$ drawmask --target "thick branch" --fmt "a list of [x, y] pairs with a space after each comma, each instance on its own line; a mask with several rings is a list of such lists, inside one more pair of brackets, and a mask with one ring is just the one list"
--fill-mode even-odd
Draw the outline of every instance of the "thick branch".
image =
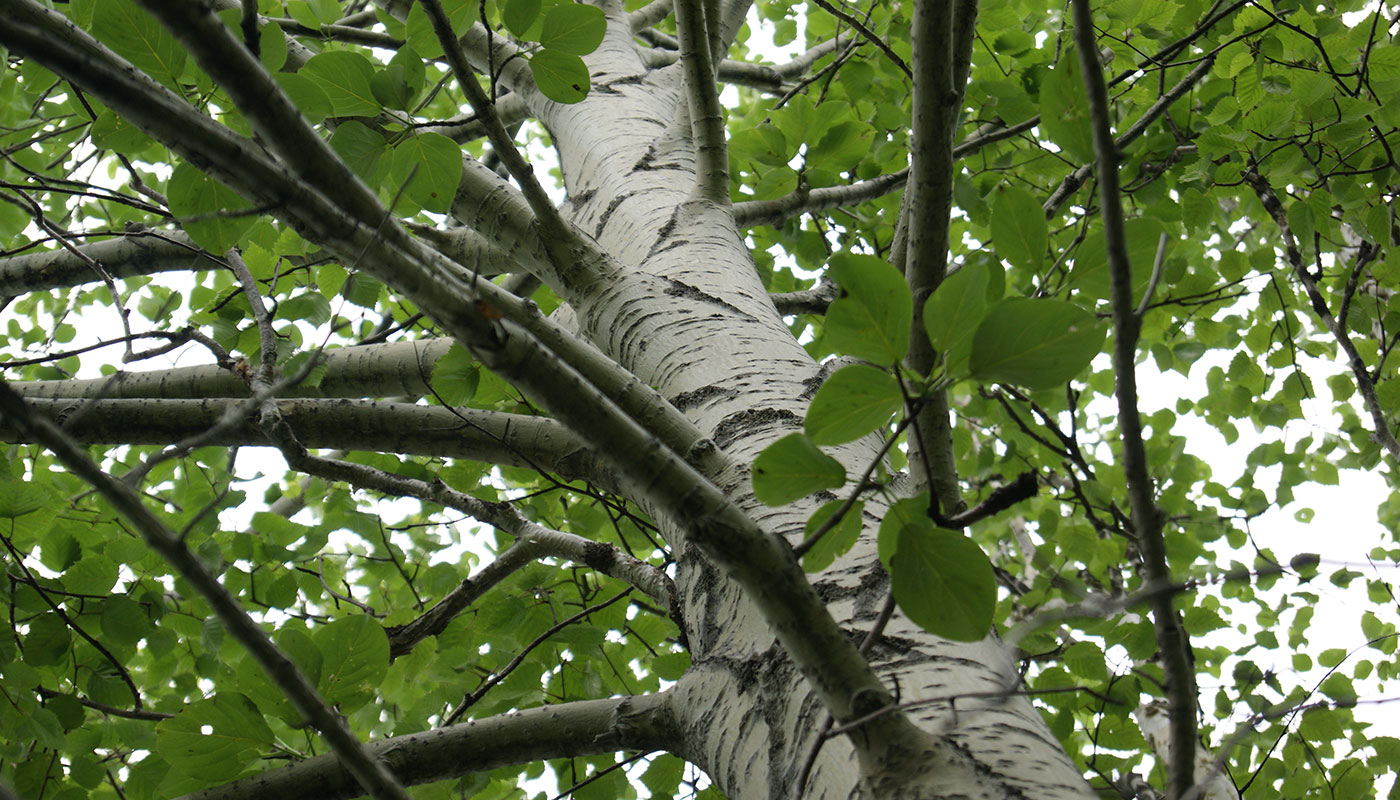
[[[1088, 0], [1074, 0], [1074, 32], [1089, 103], [1108, 261], [1114, 333], [1113, 359], [1124, 472], [1130, 501], [1132, 525], [1142, 551], [1148, 583], [1168, 586], [1171, 582], [1162, 527], [1163, 517], [1154, 500], [1139, 412], [1135, 368], [1140, 319], [1136, 313], [1119, 186], [1117, 146], [1111, 133], [1109, 104]], [[1193, 785], [1197, 694], [1189, 640], [1170, 594], [1154, 594], [1150, 601], [1169, 704], [1173, 761], [1168, 767], [1169, 777], [1168, 798], [1183, 798]]]
[[[669, 707], [670, 694], [664, 692], [653, 695], [615, 698], [550, 705], [369, 743], [367, 750], [383, 761], [404, 784], [410, 786], [533, 761], [602, 754], [624, 750], [647, 751], [675, 749], [681, 733], [674, 730]], [[281, 800], [292, 797], [313, 797], [319, 800], [349, 800], [362, 792], [332, 757], [318, 756], [184, 797], [180, 800]]]
[[629, 13], [628, 18], [629, 27], [635, 32], [652, 27], [671, 14], [673, 6], [673, 0], [652, 0], [644, 6]]
[[[474, 409], [354, 400], [277, 400], [276, 406], [300, 441], [309, 448], [388, 452], [406, 455], [460, 458], [501, 465], [530, 468], [548, 472], [562, 480], [586, 480], [611, 492], [616, 482], [599, 462], [593, 450], [555, 420]], [[63, 426], [67, 434], [82, 444], [166, 445], [199, 435], [219, 423], [233, 406], [243, 401], [232, 399], [134, 399], [89, 401], [29, 399], [33, 412]], [[203, 443], [207, 446], [265, 446], [269, 444], [253, 422], [245, 420]], [[0, 441], [30, 441], [11, 425], [0, 423]]]
[[838, 290], [835, 284], [824, 278], [817, 286], [810, 289], [770, 295], [772, 301], [780, 314], [785, 316], [793, 314], [811, 314], [818, 315], [825, 314], [828, 307], [837, 297]]
[[[203, 114], [124, 61], [61, 15], [45, 10], [30, 0], [0, 0], [0, 9], [7, 12], [9, 25], [0, 30], [0, 39], [18, 53], [27, 54], [95, 94], [105, 105], [246, 197], [276, 208], [303, 235], [407, 294], [433, 318], [470, 325], [477, 335], [493, 342], [497, 332], [496, 313], [518, 323], [558, 357], [563, 358], [634, 419], [649, 427], [673, 452], [686, 454], [709, 475], [727, 469], [728, 457], [708, 443], [692, 423], [661, 396], [606, 356], [545, 318], [536, 307], [472, 275], [408, 235], [379, 205], [366, 218], [353, 216], [326, 196], [313, 190], [267, 158], [264, 151]], [[220, 22], [210, 36], [232, 37]], [[248, 57], [236, 40], [232, 52], [239, 59]], [[262, 99], [241, 94], [250, 103]]]
[[182, 232], [139, 232], [76, 246], [77, 254], [65, 248], [31, 252], [0, 259], [0, 295], [21, 296], [29, 292], [82, 285], [103, 280], [83, 257], [101, 264], [110, 276], [117, 279], [175, 271], [213, 270], [227, 267], [219, 259], [203, 251]]
[[[325, 372], [317, 385], [302, 383], [287, 389], [283, 397], [423, 397], [431, 394], [436, 365], [454, 343], [450, 338], [438, 338], [323, 350]], [[37, 381], [11, 384], [15, 391], [26, 398], [166, 398], [195, 398], [248, 397], [248, 383], [232, 372], [212, 364], [155, 371], [118, 373], [103, 378]]]
[[[914, 298], [914, 318], [906, 364], [918, 374], [931, 375], [939, 359], [928, 338], [922, 320], [924, 305], [946, 276], [955, 163], [953, 140], [961, 110], [964, 85], [956, 81], [955, 68], [970, 56], [954, 53], [954, 45], [970, 47], [971, 39], [954, 41], [954, 4], [924, 0], [915, 4], [912, 38], [914, 64], [912, 158], [902, 217], [907, 244], [903, 269]], [[961, 500], [953, 458], [946, 392], [937, 392], [916, 416], [912, 431], [910, 460], [918, 486], [930, 488], [943, 514], [952, 515], [961, 509]], [[959, 14], [975, 14], [976, 4], [966, 3], [958, 8]], [[962, 19], [959, 23], [970, 27], [972, 20]]]
[[720, 105], [711, 49], [711, 27], [718, 24], [718, 20], [706, 19], [704, 0], [677, 0], [675, 10], [680, 41], [680, 57], [685, 78], [684, 88], [696, 158], [696, 177], [695, 194], [698, 198], [724, 206], [729, 204], [729, 185], [728, 162], [723, 110]]

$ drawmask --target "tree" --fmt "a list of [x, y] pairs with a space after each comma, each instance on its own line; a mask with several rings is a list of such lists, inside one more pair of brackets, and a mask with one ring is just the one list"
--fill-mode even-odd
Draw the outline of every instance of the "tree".
[[[1356, 653], [1308, 651], [1319, 563], [1251, 543], [1249, 521], [1345, 468], [1395, 471], [1397, 228], [1393, 212], [1400, 59], [1391, 7], [1357, 2], [1020, 4], [707, 0], [575, 4], [553, 0], [69, 0], [0, 0], [4, 71], [0, 292], [9, 297], [1, 432], [10, 445], [0, 502], [10, 634], [0, 637], [2, 778], [22, 797], [355, 797], [513, 797], [547, 766], [576, 796], [888, 797], [1140, 797], [1363, 796], [1400, 767], [1400, 739], [1368, 736], [1353, 712], [1360, 681], [1395, 679], [1395, 625], [1366, 610]], [[1174, 425], [1189, 416], [1236, 440], [1241, 421], [1261, 432], [1248, 463], [1281, 471], [1277, 486], [1222, 482]], [[1192, 372], [1211, 392], [1140, 413], [1138, 370]], [[749, 49], [754, 20], [807, 49], [787, 63], [765, 64]], [[1326, 387], [1337, 427], [1298, 439], [1280, 435]], [[1277, 675], [1269, 662], [1330, 667], [1320, 685]], [[260, 484], [268, 446], [286, 463], [286, 477]], [[125, 367], [172, 353], [184, 366], [127, 373]], [[1377, 516], [1394, 530], [1400, 503], [1390, 499]], [[1371, 602], [1391, 602], [1384, 580], [1372, 578]], [[1315, 358], [1345, 363], [1322, 381]]]

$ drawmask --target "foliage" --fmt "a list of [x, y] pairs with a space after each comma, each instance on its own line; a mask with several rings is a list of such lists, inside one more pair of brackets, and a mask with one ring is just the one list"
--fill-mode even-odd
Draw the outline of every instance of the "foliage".
[[[717, 73], [729, 92], [726, 189], [764, 285], [825, 378], [744, 457], [748, 479], [727, 484], [739, 507], [777, 516], [813, 582], [873, 540], [901, 614], [936, 637], [965, 643], [1008, 634], [1024, 667], [1024, 688], [1079, 769], [1101, 786], [1137, 772], [1164, 786], [1161, 762], [1132, 713], [1165, 695], [1158, 639], [1143, 603], [1145, 546], [1132, 522], [1108, 333], [1115, 245], [1126, 245], [1142, 372], [1180, 373], [1210, 389], [1145, 413], [1145, 452], [1181, 621], [1193, 644], [1203, 742], [1250, 797], [1367, 796], [1400, 772], [1400, 740], [1370, 734], [1352, 709], [1359, 695], [1399, 679], [1392, 587], [1351, 553], [1299, 559], [1252, 536], [1251, 519], [1291, 506], [1299, 486], [1339, 483], [1345, 470], [1379, 470], [1396, 489], [1400, 233], [1395, 217], [1400, 71], [1393, 7], [1345, 0], [1325, 5], [1114, 1], [1094, 7], [1123, 179], [1126, 242], [1111, 242], [1101, 221], [1090, 104], [1063, 4], [1024, 2], [981, 6], [948, 193], [950, 268], [926, 304], [911, 292], [902, 264], [901, 183], [912, 145], [910, 3], [830, 4], [758, 0]], [[677, 613], [581, 538], [667, 586], [679, 558], [661, 500], [611, 469], [638, 453], [607, 448], [479, 345], [520, 341], [526, 313], [476, 293], [453, 319], [427, 303], [458, 291], [379, 271], [368, 241], [337, 249], [288, 196], [264, 196], [166, 142], [150, 125], [23, 52], [0, 21], [0, 43], [12, 48], [0, 80], [0, 278], [8, 289], [4, 379], [79, 438], [107, 472], [124, 478], [362, 739], [380, 740], [543, 705], [656, 693], [686, 675], [692, 659]], [[26, 798], [171, 798], [328, 751], [306, 716], [229, 631], [208, 600], [93, 488], [7, 419], [0, 502], [8, 634], [0, 636], [0, 777]], [[563, 253], [590, 268], [609, 213], [569, 223], [593, 232], [562, 244], [541, 211], [483, 165], [510, 164], [484, 113], [469, 111], [424, 4], [346, 0], [262, 0], [250, 39], [237, 3], [215, 4], [229, 33], [252, 48], [299, 115], [376, 201], [459, 268], [462, 287], [494, 282], [551, 311], [616, 274], [570, 286]], [[608, 47], [637, 46], [646, 70], [680, 60], [674, 17], [605, 40], [628, 23], [620, 6], [541, 0], [446, 0], [441, 10], [476, 58], [478, 84], [522, 149], [541, 162], [560, 137], [518, 107], [602, 103], [632, 90], [626, 80], [597, 84], [587, 65]], [[585, 442], [546, 465], [511, 440], [483, 455], [408, 444], [416, 432], [374, 424], [294, 445], [274, 438], [266, 391], [309, 397], [330, 372], [317, 350], [444, 337], [467, 345], [395, 372], [426, 384], [393, 413], [451, 409], [453, 430], [551, 415], [569, 424], [540, 435]], [[245, 105], [136, 0], [73, 0], [52, 7], [239, 140], [270, 148]], [[546, 773], [581, 798], [717, 794], [671, 753], [623, 770], [609, 752], [498, 766], [414, 788], [414, 797], [516, 797]], [[139, 395], [150, 407], [115, 406], [120, 380], [43, 407], [50, 387], [102, 376], [176, 348], [240, 377], [240, 392], [186, 426], [184, 395]], [[21, 284], [27, 256], [176, 233], [188, 235], [170, 268], [93, 261], [83, 278]], [[950, 452], [967, 503], [942, 509], [905, 463], [917, 414], [944, 397], [954, 410]], [[1316, 650], [1307, 643], [1323, 580], [1367, 586], [1353, 650]], [[529, 552], [426, 636], [411, 635], [436, 605], [541, 540], [543, 530], [581, 549]], [[1243, 475], [1226, 479], [1185, 434], [1189, 421], [1253, 446]], [[759, 73], [761, 31], [796, 52], [842, 37], [805, 70]], [[576, 204], [628, 176], [591, 174], [564, 152], [555, 178]], [[647, 274], [651, 295], [730, 309], [746, 301]], [[677, 448], [665, 412], [649, 418], [625, 408], [659, 450], [696, 464], [707, 448]], [[640, 373], [647, 341], [617, 344], [588, 318], [579, 324], [607, 354]], [[703, 408], [704, 387], [659, 387], [663, 412]], [[601, 371], [552, 387], [558, 402], [587, 401]], [[911, 331], [940, 355], [931, 370], [911, 366]], [[1400, 531], [1398, 493], [1376, 510], [1381, 525]], [[277, 444], [291, 471], [237, 446]], [[1400, 563], [1400, 546], [1386, 540], [1363, 558]], [[653, 374], [610, 400], [640, 403]], [[347, 453], [302, 464], [307, 449]], [[733, 372], [721, 344], [705, 357]], [[1022, 473], [1033, 489], [1003, 500]], [[861, 441], [880, 456], [854, 463]], [[799, 296], [831, 289], [814, 308]], [[1279, 663], [1321, 680], [1280, 675]]]

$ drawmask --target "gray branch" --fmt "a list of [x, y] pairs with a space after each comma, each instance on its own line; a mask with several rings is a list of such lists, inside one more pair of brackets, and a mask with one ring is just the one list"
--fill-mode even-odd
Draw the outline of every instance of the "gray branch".
[[[406, 455], [459, 458], [546, 471], [563, 480], [585, 479], [611, 491], [615, 482], [590, 448], [553, 419], [471, 409], [360, 400], [281, 400], [276, 401], [277, 407], [298, 438], [308, 448], [390, 452]], [[31, 411], [62, 426], [69, 437], [81, 444], [167, 445], [203, 433], [218, 424], [237, 399], [128, 399], [88, 401], [26, 398]], [[253, 421], [223, 428], [206, 446], [265, 446], [269, 443]], [[0, 441], [29, 442], [10, 422], [0, 423]]]
[[[594, 755], [622, 750], [647, 751], [673, 749], [679, 739], [669, 708], [670, 694], [664, 693], [550, 705], [369, 743], [366, 748], [373, 757], [383, 762], [404, 785], [411, 786], [538, 760]], [[288, 797], [313, 797], [319, 800], [348, 800], [364, 792], [332, 755], [322, 755], [185, 796], [179, 800], [281, 800]]]
[[[435, 365], [448, 352], [453, 340], [437, 339], [402, 341], [358, 347], [323, 350], [326, 370], [321, 380], [314, 386], [305, 382], [289, 387], [281, 397], [422, 397], [430, 394]], [[250, 395], [246, 381], [230, 371], [213, 364], [154, 371], [122, 373], [94, 379], [34, 381], [10, 384], [17, 393], [27, 398], [63, 398], [110, 399], [245, 398]]]
[[19, 296], [32, 292], [94, 283], [103, 279], [82, 256], [101, 264], [112, 278], [119, 279], [176, 271], [212, 270], [226, 268], [222, 261], [203, 251], [182, 232], [141, 232], [79, 245], [75, 248], [81, 255], [62, 248], [24, 253], [0, 260], [0, 296]]

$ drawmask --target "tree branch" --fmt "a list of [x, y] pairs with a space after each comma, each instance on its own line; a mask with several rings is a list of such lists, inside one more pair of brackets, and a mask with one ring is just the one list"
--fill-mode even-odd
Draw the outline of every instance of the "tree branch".
[[[851, 43], [852, 38], [839, 36], [811, 48], [791, 61], [776, 65], [729, 59], [720, 60], [717, 70], [718, 82], [751, 87], [771, 93], [778, 93], [784, 90], [786, 82], [802, 77], [817, 60]], [[640, 55], [646, 65], [652, 67], [668, 66], [680, 60], [679, 43], [666, 36], [666, 43], [673, 47], [655, 47], [642, 50]], [[660, 40], [663, 35], [651, 31], [650, 38]]]
[[487, 502], [450, 488], [439, 480], [427, 481], [406, 477], [365, 465], [309, 455], [296, 439], [276, 442], [293, 469], [330, 480], [343, 481], [358, 488], [369, 489], [391, 496], [410, 497], [454, 509], [533, 545], [537, 555], [557, 556], [581, 563], [639, 588], [661, 604], [671, 608], [675, 600], [675, 590], [670, 578], [657, 568], [621, 552], [612, 546], [548, 528], [528, 520], [508, 502]]
[[[878, 49], [907, 76], [919, 83], [915, 73], [903, 59], [880, 37], [868, 28], [861, 20], [842, 10], [834, 7], [826, 0], [812, 0], [816, 5], [852, 27], [868, 42], [872, 44]], [[918, 38], [918, 23], [915, 23], [915, 29], [914, 40]], [[944, 10], [950, 10], [950, 6], [940, 3]], [[950, 43], [947, 48], [952, 49]]]
[[[728, 469], [729, 459], [706, 439], [682, 413], [614, 361], [545, 318], [534, 305], [472, 275], [408, 235], [381, 205], [373, 207], [368, 218], [355, 216], [319, 192], [269, 160], [261, 149], [199, 112], [162, 85], [140, 72], [60, 15], [43, 9], [30, 0], [0, 0], [0, 9], [8, 12], [10, 24], [0, 31], [0, 39], [17, 52], [29, 55], [80, 85], [87, 85], [108, 107], [250, 199], [281, 209], [291, 225], [306, 237], [409, 295], [423, 309], [472, 347], [473, 340], [497, 346], [498, 314], [519, 324], [551, 352], [550, 358], [561, 357], [634, 419], [642, 422], [676, 453], [683, 454], [711, 476]], [[211, 36], [232, 37], [218, 20]], [[233, 57], [246, 59], [246, 50], [234, 40]], [[259, 103], [263, 98], [245, 96], [245, 101]]]
[[[533, 214], [526, 209], [523, 216], [509, 225], [502, 225], [502, 216], [518, 212], [503, 193], [495, 195], [494, 202], [487, 202], [464, 180], [452, 207], [452, 218], [467, 225], [445, 228], [404, 220], [405, 227], [447, 257], [481, 277], [490, 278], [503, 274], [525, 271], [538, 275], [551, 275], [552, 266], [538, 235], [531, 225]], [[476, 174], [478, 163], [464, 167], [471, 170], [470, 178], [473, 183], [486, 176]]]
[[[474, 112], [455, 116], [447, 120], [425, 123], [419, 123], [414, 126], [414, 130], [436, 132], [462, 143], [485, 137], [486, 133], [484, 126], [476, 114]], [[503, 124], [509, 126], [522, 121], [529, 117], [529, 107], [523, 95], [517, 92], [509, 92], [495, 98], [497, 116]]]
[[[546, 471], [563, 480], [586, 480], [608, 491], [615, 490], [616, 482], [591, 448], [554, 419], [472, 409], [357, 400], [278, 400], [277, 408], [299, 439], [309, 448], [391, 452], [414, 456], [450, 457]], [[161, 445], [194, 437], [217, 425], [240, 399], [129, 399], [77, 402], [70, 399], [29, 399], [33, 412], [63, 426], [67, 434], [81, 444]], [[246, 420], [205, 442], [209, 446], [264, 446], [269, 444], [255, 425]], [[29, 441], [13, 426], [0, 421], [0, 442]]]
[[19, 296], [30, 292], [89, 284], [101, 280], [101, 276], [93, 272], [86, 258], [101, 264], [114, 279], [144, 276], [173, 271], [226, 269], [221, 260], [203, 251], [182, 232], [142, 231], [74, 246], [78, 254], [64, 248], [23, 253], [0, 259], [0, 295]]
[[720, 105], [711, 50], [713, 27], [718, 25], [718, 20], [707, 19], [704, 0], [676, 0], [675, 11], [680, 42], [680, 58], [685, 78], [684, 88], [696, 158], [696, 182], [693, 193], [700, 199], [726, 207], [730, 202], [727, 146], [725, 135], [723, 110]]
[[[302, 384], [288, 388], [282, 397], [423, 397], [431, 394], [438, 363], [455, 342], [450, 338], [434, 338], [322, 350], [325, 371], [317, 385]], [[199, 398], [248, 397], [247, 382], [229, 370], [213, 364], [155, 371], [123, 373], [92, 379], [31, 381], [11, 384], [15, 391], [27, 398]]]
[[[923, 322], [924, 305], [946, 276], [955, 164], [953, 141], [961, 111], [965, 82], [956, 82], [955, 68], [971, 55], [954, 53], [954, 45], [971, 47], [971, 37], [954, 42], [955, 25], [971, 26], [972, 20], [955, 21], [953, 4], [923, 0], [915, 4], [912, 38], [914, 63], [912, 159], [901, 218], [905, 234], [904, 272], [913, 295], [913, 321], [906, 364], [919, 375], [931, 375], [939, 359], [927, 336]], [[916, 417], [912, 428], [910, 462], [916, 486], [929, 488], [943, 515], [952, 515], [961, 510], [962, 502], [953, 455], [946, 391], [937, 391]], [[975, 2], [958, 7], [958, 14], [976, 13]]]
[[628, 22], [631, 29], [634, 33], [657, 24], [671, 14], [674, 5], [673, 0], [652, 0], [644, 6], [628, 14]]
[[880, 197], [897, 190], [904, 185], [909, 173], [907, 168], [902, 170], [844, 186], [837, 186], [812, 189], [802, 186], [782, 197], [769, 200], [743, 201], [733, 205], [735, 223], [741, 228], [762, 225], [777, 225], [792, 217], [836, 208], [853, 206]]
[[[675, 730], [669, 707], [671, 694], [663, 693], [549, 705], [369, 743], [367, 748], [374, 757], [384, 760], [405, 785], [411, 786], [538, 760], [595, 755], [623, 750], [645, 751], [675, 749], [682, 733]], [[318, 800], [350, 800], [362, 792], [333, 758], [319, 756], [188, 795], [180, 800], [282, 800], [289, 797], [314, 797]]]
[[479, 598], [510, 575], [536, 560], [542, 554], [542, 548], [530, 542], [517, 540], [474, 575], [464, 580], [423, 613], [410, 622], [385, 629], [390, 641], [390, 658], [395, 659], [410, 652], [419, 642], [444, 631], [452, 620], [468, 608]]
[[835, 284], [824, 278], [816, 287], [810, 289], [769, 295], [772, 301], [780, 314], [785, 316], [793, 314], [824, 314], [832, 301], [838, 296], [838, 289]]
[[[1171, 585], [1171, 575], [1167, 563], [1162, 514], [1155, 504], [1139, 413], [1135, 366], [1141, 319], [1136, 313], [1119, 186], [1118, 150], [1110, 128], [1110, 111], [1089, 0], [1073, 0], [1074, 33], [1089, 103], [1108, 262], [1114, 334], [1113, 361], [1124, 474], [1128, 490], [1133, 528], [1141, 549], [1148, 584]], [[1151, 596], [1150, 600], [1169, 703], [1173, 760], [1169, 767], [1169, 798], [1183, 798], [1194, 784], [1194, 752], [1196, 745], [1197, 694], [1190, 641], [1169, 592]]]

